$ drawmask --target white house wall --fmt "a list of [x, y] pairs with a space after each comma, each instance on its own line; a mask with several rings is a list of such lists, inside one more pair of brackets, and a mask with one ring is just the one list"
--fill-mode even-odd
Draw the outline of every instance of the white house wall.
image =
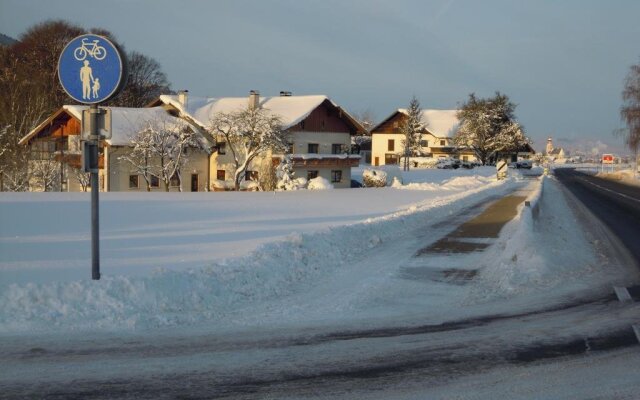
[[[126, 147], [114, 147], [108, 149], [108, 169], [109, 173], [108, 178], [109, 191], [118, 192], [146, 192], [146, 182], [141, 174], [138, 178], [138, 187], [129, 188], [129, 175], [137, 175], [132, 165], [127, 161], [119, 158], [131, 151], [131, 149]], [[189, 149], [185, 166], [181, 169], [182, 185], [183, 191], [187, 192], [191, 191], [191, 180], [192, 174], [198, 174], [198, 191], [205, 191], [206, 185], [208, 156], [204, 151]], [[150, 189], [153, 191], [165, 191], [163, 182], [160, 180], [159, 187]], [[173, 185], [169, 191], [179, 191], [179, 187]]]
[[332, 144], [340, 144], [346, 146], [350, 146], [351, 142], [351, 136], [347, 133], [323, 132], [317, 132], [297, 131], [292, 133], [294, 148], [293, 152], [296, 154], [308, 154], [308, 145], [315, 143], [319, 145], [318, 154], [332, 154]]

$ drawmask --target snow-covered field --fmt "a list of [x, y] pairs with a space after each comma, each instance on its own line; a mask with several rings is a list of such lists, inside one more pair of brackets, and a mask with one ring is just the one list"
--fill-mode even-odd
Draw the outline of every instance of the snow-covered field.
[[[610, 293], [612, 285], [639, 281], [637, 273], [626, 264], [624, 254], [614, 253], [597, 222], [590, 225], [552, 177], [542, 185], [539, 180], [522, 179], [516, 170], [508, 181], [495, 181], [495, 168], [480, 168], [469, 171], [421, 170], [402, 174], [404, 185], [391, 188], [265, 193], [104, 194], [101, 198], [102, 226], [102, 281], [91, 281], [89, 262], [89, 198], [81, 194], [1, 194], [0, 201], [0, 335], [6, 346], [1, 355], [10, 358], [33, 346], [49, 348], [71, 346], [74, 352], [102, 352], [102, 346], [129, 346], [139, 334], [154, 343], [149, 349], [160, 349], [185, 340], [205, 333], [225, 342], [243, 337], [267, 343], [283, 340], [291, 333], [316, 332], [439, 323], [482, 315], [538, 310], [563, 299]], [[570, 363], [588, 375], [594, 366], [583, 360], [561, 362], [525, 368], [504, 367], [441, 386], [429, 379], [395, 389], [392, 398], [424, 398], [426, 381], [435, 398], [489, 398], [508, 389], [513, 398], [528, 398], [531, 393], [546, 393], [572, 399], [567, 386], [540, 392], [540, 376], [553, 376], [584, 388], [590, 381], [553, 372]], [[478, 341], [477, 351], [498, 351], [532, 339], [518, 334], [526, 322], [541, 338], [554, 334], [566, 337], [597, 334], [637, 315], [637, 306], [604, 313], [550, 316], [550, 320], [518, 319], [501, 323], [498, 331], [488, 326], [462, 333], [427, 336], [427, 344], [437, 350], [453, 340], [460, 343], [450, 355], [466, 354], [471, 337]], [[415, 251], [441, 238], [482, 209], [483, 203], [515, 190], [528, 194], [539, 215], [524, 207], [484, 252], [416, 260]], [[289, 359], [343, 365], [358, 361], [359, 354], [392, 354], [398, 350], [396, 339], [382, 339], [361, 349], [345, 340], [312, 348], [274, 348], [275, 358]], [[185, 355], [175, 369], [187, 374], [221, 367], [242, 374], [270, 361], [267, 353], [249, 348], [244, 352]], [[93, 371], [103, 370], [103, 360], [90, 358], [79, 369], [24, 362], [0, 374], [1, 382], [63, 381], [89, 378]], [[631, 367], [639, 358], [633, 352], [622, 351], [617, 359], [599, 355], [598, 376], [612, 367], [624, 389], [598, 385], [599, 394], [618, 393], [630, 399], [638, 376]], [[132, 370], [148, 375], [171, 373], [161, 358], [153, 362], [137, 361], [114, 358], [106, 376], [115, 379], [129, 377]], [[479, 274], [468, 284], [460, 285], [409, 275], [419, 261], [421, 269], [478, 268]], [[415, 339], [408, 335], [402, 342], [411, 355]], [[88, 332], [101, 334], [101, 340], [85, 341]], [[512, 375], [518, 376], [519, 387], [508, 388]], [[459, 395], [468, 388], [482, 390], [473, 395]], [[324, 354], [324, 347], [343, 349]], [[387, 391], [371, 398], [389, 398]]]
[[[0, 197], [0, 331], [62, 328], [66, 329], [134, 327], [150, 317], [158, 325], [171, 324], [172, 313], [184, 306], [194, 311], [187, 319], [200, 319], [201, 314], [217, 314], [224, 306], [249, 297], [255, 300], [291, 290], [295, 283], [330, 273], [337, 264], [361, 255], [383, 235], [373, 222], [445, 206], [476, 193], [480, 196], [503, 183], [495, 182], [493, 167], [469, 171], [423, 170], [409, 171], [403, 179], [411, 190], [392, 188], [319, 191], [219, 193], [107, 193], [101, 195], [101, 282], [90, 281], [89, 196], [81, 193], [3, 193]], [[306, 267], [309, 258], [325, 251], [324, 257], [310, 268]], [[87, 319], [85, 314], [93, 314], [96, 319]]]

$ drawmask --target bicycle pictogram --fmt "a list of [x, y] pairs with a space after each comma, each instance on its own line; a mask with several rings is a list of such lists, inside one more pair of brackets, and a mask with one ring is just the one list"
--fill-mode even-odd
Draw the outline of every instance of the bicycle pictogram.
[[87, 39], [82, 39], [81, 46], [76, 48], [73, 53], [76, 60], [81, 61], [85, 60], [89, 56], [94, 58], [97, 60], [103, 60], [106, 56], [106, 49], [98, 44], [99, 40], [93, 40], [90, 44]]

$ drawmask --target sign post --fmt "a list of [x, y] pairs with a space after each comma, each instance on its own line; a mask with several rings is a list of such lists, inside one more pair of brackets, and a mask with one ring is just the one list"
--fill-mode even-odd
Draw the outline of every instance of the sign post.
[[92, 279], [100, 280], [99, 231], [99, 157], [100, 141], [111, 138], [110, 125], [110, 118], [105, 116], [107, 112], [98, 105], [117, 95], [125, 84], [125, 65], [119, 50], [111, 41], [99, 35], [87, 34], [72, 39], [63, 50], [58, 61], [58, 74], [61, 85], [65, 91], [73, 100], [90, 106], [88, 110], [83, 111], [82, 132], [83, 147], [82, 164], [83, 171], [90, 173], [91, 195], [91, 227]]
[[508, 165], [507, 160], [504, 158], [500, 158], [496, 163], [496, 167], [497, 179], [500, 180], [506, 179], [507, 175]]
[[603, 153], [601, 163], [602, 161], [602, 172], [604, 172], [604, 166], [606, 165], [610, 165], [611, 167], [611, 172], [613, 172], [614, 166], [613, 167], [614, 161], [614, 155], [612, 154], [604, 154]]

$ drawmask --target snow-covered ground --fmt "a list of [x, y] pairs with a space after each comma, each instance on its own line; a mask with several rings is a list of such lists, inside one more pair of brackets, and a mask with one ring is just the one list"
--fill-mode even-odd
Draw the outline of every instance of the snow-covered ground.
[[[277, 377], [299, 364], [300, 373], [319, 374], [332, 368], [358, 368], [364, 360], [374, 365], [398, 357], [407, 360], [423, 351], [448, 352], [445, 358], [509, 352], [537, 338], [594, 336], [640, 318], [640, 310], [634, 305], [623, 307], [598, 305], [588, 308], [537, 317], [499, 319], [499, 324], [435, 334], [374, 339], [326, 341], [311, 346], [285, 345], [334, 332], [395, 327], [401, 330], [488, 315], [504, 315], [542, 309], [569, 299], [593, 298], [611, 293], [611, 285], [638, 282], [638, 274], [607, 238], [600, 225], [569, 200], [556, 180], [521, 179], [515, 170], [507, 181], [494, 181], [495, 168], [481, 168], [468, 171], [422, 170], [402, 174], [404, 185], [392, 188], [264, 193], [106, 194], [102, 196], [103, 280], [89, 280], [88, 196], [64, 194], [0, 194], [0, 336], [6, 345], [0, 355], [16, 362], [11, 370], [0, 373], [0, 383], [76, 381], [106, 370], [105, 379], [130, 379], [132, 372], [155, 379], [175, 371], [192, 378], [204, 371], [226, 371], [213, 377], [248, 376], [247, 380]], [[572, 398], [572, 387], [601, 398], [630, 398], [638, 388], [637, 353], [625, 350], [612, 357], [600, 355], [595, 359], [560, 360], [523, 367], [500, 366], [462, 380], [410, 376], [400, 387], [383, 384], [390, 392], [364, 392], [366, 398], [422, 398], [429, 392], [436, 398], [499, 398], [506, 392], [513, 398]], [[415, 257], [416, 250], [431, 244], [480, 211], [488, 201], [515, 190], [528, 193], [539, 214], [524, 206], [486, 251], [460, 255]], [[58, 347], [63, 361], [71, 348], [75, 354], [97, 354], [78, 365], [52, 368], [50, 363], [17, 362], [14, 355]], [[417, 270], [436, 273], [448, 268], [475, 268], [479, 275], [464, 284], [446, 282], [411, 272]], [[107, 353], [138, 344], [143, 336], [149, 362]], [[182, 348], [184, 342], [194, 351], [171, 358], [175, 365], [153, 355], [161, 349]], [[612, 371], [620, 388], [596, 380]], [[585, 374], [582, 378], [558, 372], [566, 366]], [[90, 332], [100, 335], [95, 341], [83, 339]], [[541, 389], [550, 378], [558, 385]], [[353, 398], [348, 381], [345, 398]], [[509, 387], [512, 378], [518, 380], [517, 388]]]
[[471, 171], [423, 170], [409, 171], [404, 179], [412, 190], [393, 188], [316, 191], [219, 193], [109, 193], [101, 195], [101, 266], [103, 277], [99, 282], [90, 281], [89, 200], [86, 194], [35, 193], [1, 194], [0, 203], [2, 226], [0, 235], [0, 331], [51, 329], [114, 329], [175, 324], [204, 319], [217, 319], [230, 308], [299, 290], [296, 285], [331, 275], [338, 267], [363, 256], [396, 230], [386, 228], [385, 221], [406, 218], [417, 213], [442, 218], [506, 186], [514, 185], [516, 181], [496, 182], [493, 168], [482, 168]]

